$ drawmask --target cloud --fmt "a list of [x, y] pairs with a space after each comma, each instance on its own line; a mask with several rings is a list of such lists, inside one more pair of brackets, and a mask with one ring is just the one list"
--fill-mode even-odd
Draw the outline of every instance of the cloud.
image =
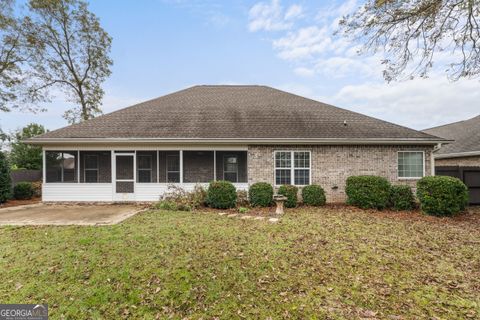
[[276, 31], [287, 30], [292, 28], [294, 20], [302, 16], [303, 8], [299, 5], [294, 4], [285, 10], [280, 3], [280, 0], [273, 0], [270, 2], [260, 2], [253, 5], [249, 12], [249, 22], [248, 27], [249, 31], [254, 32], [263, 30], [266, 31]]
[[309, 26], [311, 27], [301, 28], [293, 32], [289, 32], [286, 36], [273, 41], [273, 46], [278, 52], [279, 57], [286, 60], [298, 60], [315, 57], [315, 55], [324, 53], [328, 49], [331, 44], [331, 39], [330, 39], [326, 28], [320, 28], [316, 26]]
[[407, 81], [388, 84], [383, 82], [357, 85], [347, 85], [340, 89], [330, 102], [340, 106], [345, 106], [349, 109], [417, 129], [423, 129], [434, 126], [470, 118], [479, 114], [478, 103], [480, 99], [480, 92], [478, 88], [478, 81], [472, 80], [463, 80], [453, 83], [443, 77], [439, 76], [431, 79], [415, 79]]
[[300, 76], [305, 77], [313, 77], [315, 74], [315, 70], [304, 67], [298, 67], [294, 69], [294, 73]]

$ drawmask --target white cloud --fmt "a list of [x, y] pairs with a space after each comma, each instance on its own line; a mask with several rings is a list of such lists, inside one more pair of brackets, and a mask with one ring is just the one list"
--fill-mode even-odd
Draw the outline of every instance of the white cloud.
[[331, 102], [340, 106], [344, 106], [355, 111], [359, 112], [417, 129], [421, 129], [469, 118], [479, 114], [478, 101], [480, 101], [480, 92], [478, 88], [478, 81], [472, 80], [464, 80], [453, 83], [440, 76], [432, 79], [417, 79], [401, 82], [388, 84], [383, 82], [358, 85], [346, 85], [332, 98]]
[[264, 30], [265, 31], [277, 31], [290, 29], [293, 25], [293, 20], [302, 16], [303, 8], [299, 5], [291, 5], [285, 12], [285, 10], [280, 3], [280, 0], [273, 0], [270, 2], [260, 2], [255, 4], [249, 11], [249, 22], [248, 27], [251, 32]]
[[326, 28], [320, 28], [316, 26], [309, 26], [311, 27], [301, 28], [295, 32], [290, 32], [285, 36], [277, 40], [273, 41], [273, 47], [279, 51], [279, 57], [286, 60], [299, 60], [307, 58], [311, 58], [316, 55], [321, 54], [328, 50], [329, 46], [332, 44]]
[[287, 10], [285, 14], [285, 19], [288, 20], [294, 19], [298, 18], [302, 16], [303, 10], [302, 6], [295, 4], [293, 5], [291, 5]]
[[294, 73], [300, 76], [305, 77], [313, 77], [315, 74], [315, 70], [303, 67], [298, 67], [294, 69]]

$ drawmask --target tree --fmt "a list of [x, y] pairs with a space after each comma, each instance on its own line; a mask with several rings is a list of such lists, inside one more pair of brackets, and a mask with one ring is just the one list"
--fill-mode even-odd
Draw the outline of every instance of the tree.
[[0, 203], [3, 203], [10, 199], [11, 195], [11, 186], [12, 184], [10, 174], [10, 169], [7, 158], [6, 157], [4, 153], [0, 151]]
[[90, 119], [101, 113], [100, 107], [104, 92], [101, 85], [111, 73], [110, 69], [112, 62], [109, 56], [111, 45], [111, 38], [101, 26], [98, 18], [88, 10], [86, 2], [79, 0], [29, 0], [29, 7], [31, 15], [26, 24], [28, 32], [27, 38], [33, 40], [36, 45], [30, 47], [33, 59], [33, 67], [36, 77], [41, 80], [42, 85], [36, 88], [37, 92], [54, 87], [60, 88], [66, 95], [68, 100], [78, 106], [65, 112], [64, 116], [70, 123]]
[[9, 157], [12, 166], [19, 168], [34, 170], [38, 170], [42, 169], [42, 148], [40, 147], [28, 145], [22, 142], [23, 140], [31, 138], [37, 136], [46, 132], [45, 128], [41, 125], [32, 123], [25, 127], [15, 133], [12, 138], [11, 148]]
[[21, 43], [21, 34], [18, 29], [18, 22], [13, 15], [13, 0], [4, 0], [0, 2], [0, 87], [0, 111], [9, 111], [8, 102], [16, 100], [17, 96], [14, 89], [17, 86], [21, 83], [22, 75], [20, 65], [26, 60], [23, 54]]
[[406, 75], [411, 78], [416, 76], [427, 77], [432, 68], [439, 62], [439, 66], [443, 66], [448, 77], [453, 80], [457, 80], [461, 78], [477, 78], [480, 74], [480, 1], [476, 0], [367, 0], [365, 4], [354, 13], [344, 17], [340, 21], [340, 32], [347, 36], [363, 42], [363, 51], [376, 53], [379, 49], [383, 51], [385, 56], [383, 62], [385, 66], [384, 77], [387, 81], [397, 80]]

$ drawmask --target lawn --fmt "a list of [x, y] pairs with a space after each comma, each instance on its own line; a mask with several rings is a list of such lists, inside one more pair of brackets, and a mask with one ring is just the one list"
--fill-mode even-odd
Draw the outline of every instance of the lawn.
[[254, 319], [303, 318], [334, 319], [460, 319], [480, 317], [480, 209], [466, 216], [452, 219], [424, 218], [417, 213], [405, 214], [367, 212], [346, 207], [328, 207], [319, 209], [290, 209], [280, 222], [244, 220], [207, 213], [152, 211], [140, 214], [118, 225], [98, 227], [0, 227], [0, 302], [5, 303], [48, 303], [51, 319], [122, 318]]

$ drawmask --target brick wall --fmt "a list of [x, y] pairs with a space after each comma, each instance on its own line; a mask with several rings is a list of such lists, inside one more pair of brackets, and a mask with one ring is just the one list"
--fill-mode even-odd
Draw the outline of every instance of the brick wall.
[[274, 184], [274, 150], [311, 150], [311, 183], [320, 184], [325, 190], [328, 202], [345, 202], [345, 182], [348, 177], [354, 175], [376, 175], [385, 177], [394, 184], [407, 184], [414, 187], [417, 180], [404, 180], [398, 179], [397, 168], [397, 151], [425, 151], [425, 175], [431, 175], [431, 154], [434, 146], [310, 146], [248, 146], [248, 178], [250, 184], [262, 181]]
[[462, 157], [443, 159], [436, 159], [435, 161], [435, 165], [436, 167], [441, 166], [469, 166], [480, 167], [480, 156], [470, 156], [468, 157]]

